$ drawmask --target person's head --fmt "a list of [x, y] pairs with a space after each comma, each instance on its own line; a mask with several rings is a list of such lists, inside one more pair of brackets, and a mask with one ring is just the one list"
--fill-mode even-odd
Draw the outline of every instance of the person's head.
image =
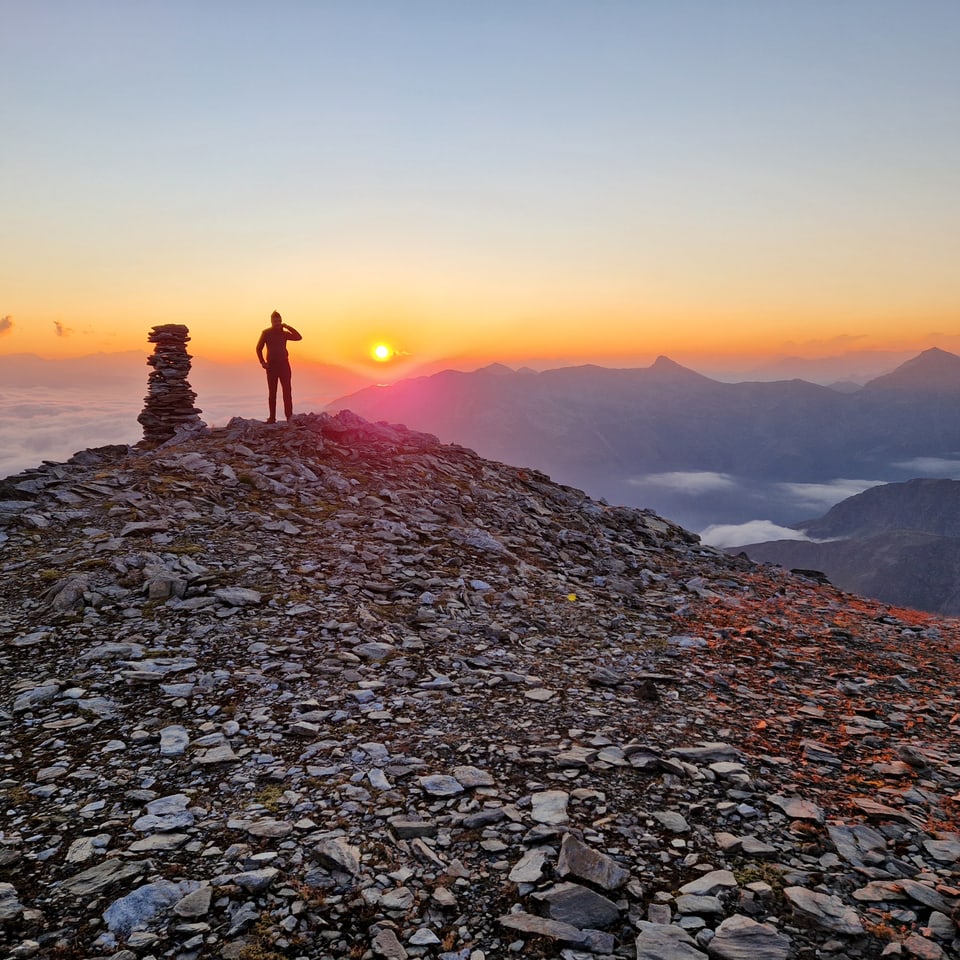
[[273, 327], [279, 327], [282, 323], [282, 318], [278, 311], [273, 311], [270, 318]]

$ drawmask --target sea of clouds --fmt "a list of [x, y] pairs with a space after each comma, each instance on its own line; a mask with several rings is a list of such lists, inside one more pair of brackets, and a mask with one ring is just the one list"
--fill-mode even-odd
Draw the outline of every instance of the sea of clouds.
[[37, 387], [29, 389], [2, 389], [0, 399], [4, 413], [0, 421], [0, 477], [5, 477], [39, 465], [45, 461], [62, 462], [79, 450], [111, 444], [136, 443], [143, 434], [136, 418], [142, 408], [140, 399], [98, 390], [82, 390], [75, 388], [61, 390]]
[[[68, 360], [52, 361], [25, 354], [0, 356], [0, 479], [47, 462], [64, 462], [80, 450], [114, 444], [136, 444], [142, 437], [142, 428], [137, 419], [143, 409], [150, 371], [144, 355], [133, 352], [122, 354], [101, 354]], [[216, 363], [199, 358], [193, 364], [188, 380], [197, 397], [195, 404], [201, 411], [200, 419], [210, 427], [223, 426], [232, 418], [261, 419], [267, 417], [267, 389], [265, 376], [255, 358], [245, 363]], [[307, 363], [294, 365], [294, 404], [296, 412], [319, 412], [334, 399], [367, 384], [364, 378], [339, 368]]]
[[[773, 540], [809, 540], [802, 528], [802, 521], [817, 518], [841, 501], [887, 481], [877, 479], [837, 478], [821, 482], [767, 482], [714, 471], [677, 471], [630, 477], [630, 486], [644, 497], [651, 507], [692, 530], [698, 531], [704, 543], [724, 549]], [[910, 472], [917, 464], [903, 464], [904, 472]]]
[[[134, 444], [142, 439], [142, 427], [136, 419], [143, 409], [143, 394], [117, 387], [67, 385], [59, 389], [51, 387], [0, 388], [0, 405], [4, 413], [0, 421], [0, 478], [14, 475], [47, 461], [65, 462], [77, 451], [114, 444]], [[197, 399], [201, 420], [210, 426], [224, 425], [234, 416], [250, 418], [265, 416], [266, 398], [245, 393], [233, 395], [221, 393]]]
[[[800, 482], [778, 482], [770, 485], [771, 496], [778, 498], [785, 508], [801, 513], [808, 518], [822, 515], [838, 503], [888, 481], [840, 478], [820, 483]], [[723, 549], [776, 540], [810, 540], [801, 527], [785, 526], [763, 518], [733, 524], [710, 524], [699, 533], [704, 543]]]
[[[763, 482], [726, 473], [706, 471], [683, 471], [651, 474], [629, 478], [631, 488], [643, 492], [650, 507], [693, 530], [697, 530], [704, 544], [724, 549], [777, 540], [802, 540], [814, 542], [803, 530], [803, 521], [818, 518], [838, 503], [881, 484], [919, 477], [951, 479], [960, 478], [960, 460], [926, 457], [896, 462], [890, 467], [903, 476], [888, 479], [838, 478], [822, 482]], [[702, 522], [703, 517], [712, 513], [719, 517], [728, 512], [748, 515], [751, 510], [757, 518], [739, 519], [729, 522]]]

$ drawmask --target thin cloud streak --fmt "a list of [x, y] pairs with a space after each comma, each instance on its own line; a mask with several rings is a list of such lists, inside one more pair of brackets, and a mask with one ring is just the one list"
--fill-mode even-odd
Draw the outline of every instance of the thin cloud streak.
[[910, 473], [912, 477], [927, 477], [953, 479], [960, 478], [960, 460], [931, 457], [919, 457], [908, 460], [896, 462], [894, 466]]
[[677, 492], [694, 496], [717, 491], [734, 489], [737, 485], [733, 476], [725, 473], [709, 471], [675, 471], [628, 478], [629, 485], [642, 488], [648, 486], [668, 488]]
[[859, 479], [838, 478], [824, 483], [781, 483], [776, 486], [787, 496], [793, 499], [798, 507], [823, 512], [843, 500], [863, 492], [872, 487], [881, 485], [887, 481]]
[[710, 546], [726, 549], [749, 544], [780, 540], [811, 541], [802, 531], [778, 525], [768, 520], [754, 520], [739, 524], [717, 524], [708, 526], [700, 533], [701, 541]]

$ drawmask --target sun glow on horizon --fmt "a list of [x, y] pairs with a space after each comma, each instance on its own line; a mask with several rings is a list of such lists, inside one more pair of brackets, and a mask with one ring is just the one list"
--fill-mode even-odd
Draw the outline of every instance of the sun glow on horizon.
[[371, 356], [375, 361], [383, 363], [388, 361], [395, 356], [395, 350], [388, 344], [383, 342], [379, 342], [372, 347], [370, 352]]

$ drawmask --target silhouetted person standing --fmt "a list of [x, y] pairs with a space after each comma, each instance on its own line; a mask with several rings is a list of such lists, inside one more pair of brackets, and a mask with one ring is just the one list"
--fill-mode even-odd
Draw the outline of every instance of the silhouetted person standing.
[[[256, 347], [256, 352], [261, 365], [267, 371], [269, 416], [267, 423], [276, 423], [276, 399], [278, 382], [282, 388], [285, 419], [289, 420], [293, 413], [291, 378], [291, 370], [287, 348], [287, 341], [302, 341], [302, 335], [291, 326], [282, 322], [282, 316], [275, 310], [271, 316], [271, 327], [262, 331]], [[264, 349], [266, 349], [266, 359], [264, 359]]]

